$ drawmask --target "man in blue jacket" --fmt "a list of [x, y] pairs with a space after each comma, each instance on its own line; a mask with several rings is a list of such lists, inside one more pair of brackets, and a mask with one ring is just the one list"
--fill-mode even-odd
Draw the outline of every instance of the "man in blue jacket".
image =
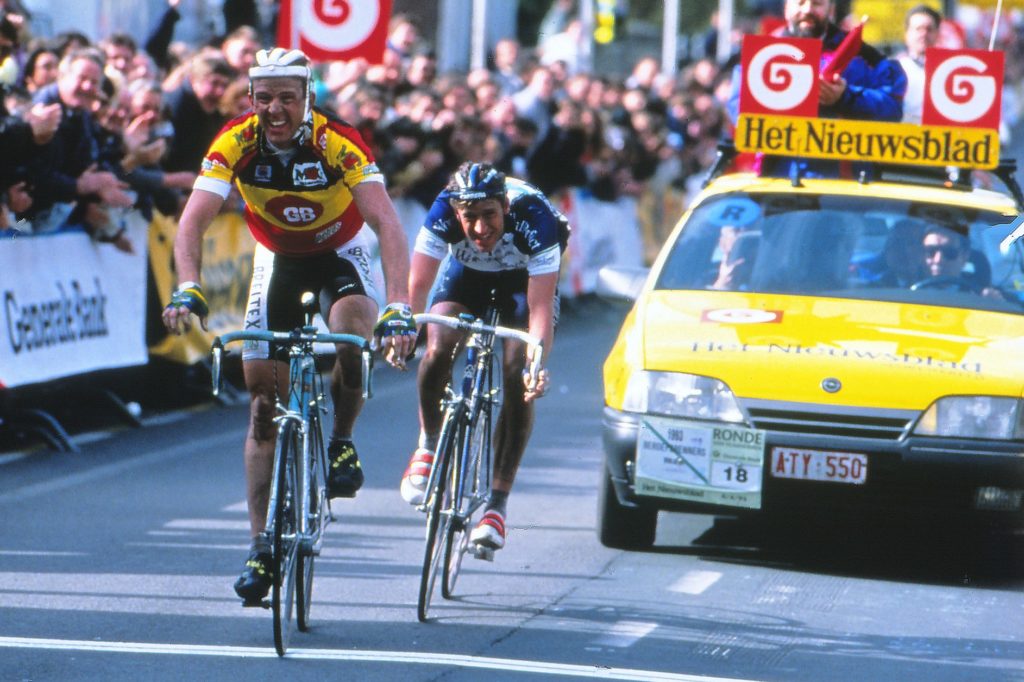
[[[819, 78], [819, 116], [823, 118], [836, 118], [896, 122], [901, 121], [903, 110], [902, 102], [907, 86], [906, 75], [898, 62], [887, 58], [875, 48], [865, 43], [839, 76], [830, 82]], [[836, 4], [835, 0], [786, 0], [784, 8], [785, 27], [777, 34], [783, 37], [816, 38], [822, 40], [822, 65], [828, 62], [847, 34], [832, 23]], [[738, 65], [734, 72], [728, 110], [734, 124], [738, 121], [740, 84], [743, 76]], [[838, 163], [827, 161], [802, 161], [813, 174], [835, 176], [838, 172]], [[780, 164], [782, 159], [766, 159], [761, 172], [773, 174], [788, 174], [792, 159]]]

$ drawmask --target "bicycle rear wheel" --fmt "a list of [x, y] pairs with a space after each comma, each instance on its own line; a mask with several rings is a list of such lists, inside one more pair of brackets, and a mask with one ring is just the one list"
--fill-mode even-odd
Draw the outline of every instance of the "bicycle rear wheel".
[[[326, 482], [326, 455], [318, 416], [312, 415], [309, 432], [310, 452], [308, 465], [310, 478], [309, 499], [306, 507], [308, 515], [308, 535], [314, 541], [326, 526], [325, 515], [327, 511], [325, 490]], [[300, 549], [297, 561], [296, 577], [297, 625], [299, 630], [303, 632], [308, 631], [310, 624], [311, 597], [313, 590], [313, 583], [315, 556], [311, 545]]]
[[290, 421], [284, 421], [280, 427], [277, 442], [276, 470], [277, 498], [272, 514], [274, 523], [273, 542], [273, 566], [274, 578], [271, 603], [273, 614], [273, 624], [275, 647], [279, 656], [284, 656], [290, 639], [292, 618], [294, 609], [295, 585], [298, 551], [297, 537], [299, 506], [298, 475], [298, 460], [302, 451], [302, 437], [297, 425]]
[[447, 414], [442, 433], [442, 439], [437, 450], [437, 459], [434, 466], [439, 468], [436, 477], [436, 487], [427, 493], [427, 527], [417, 609], [417, 617], [420, 622], [426, 622], [430, 603], [445, 547], [449, 538], [452, 521], [452, 493], [449, 478], [449, 471], [457, 452], [462, 430], [462, 411], [460, 406]]

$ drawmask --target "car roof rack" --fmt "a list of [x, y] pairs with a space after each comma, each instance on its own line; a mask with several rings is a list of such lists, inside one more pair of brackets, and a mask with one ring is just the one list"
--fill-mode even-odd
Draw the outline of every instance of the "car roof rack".
[[[875, 163], [860, 172], [857, 179], [859, 183], [866, 184], [875, 181], [951, 188], [966, 191], [973, 189], [971, 170], [957, 167], [941, 167]], [[1001, 181], [1013, 198], [1018, 211], [1024, 213], [1024, 192], [1016, 178], [1017, 162], [1015, 158], [1002, 158], [995, 169], [990, 172]], [[709, 168], [700, 187], [705, 188], [714, 180], [724, 173], [736, 157], [738, 152], [732, 139], [724, 138], [718, 142], [716, 158]], [[799, 164], [793, 164], [789, 178], [794, 187], [800, 187], [803, 174]]]
[[1016, 178], [1017, 162], [1015, 158], [1003, 158], [1000, 162], [996, 169], [992, 173], [1003, 182], [1007, 189], [1013, 197], [1019, 212], [1024, 212], [1024, 192], [1021, 187]]
[[873, 180], [901, 184], [911, 184], [921, 186], [931, 186], [970, 191], [973, 187], [971, 181], [971, 170], [954, 167], [920, 166], [901, 164], [875, 163], [870, 170], [861, 173], [860, 182], [865, 183]]
[[[969, 191], [974, 188], [971, 170], [957, 167], [935, 167], [892, 164], [874, 164], [871, 170], [862, 171], [858, 179], [863, 184], [876, 181], [923, 186], [932, 186]], [[1017, 163], [1015, 158], [1005, 158], [990, 172], [1001, 181], [1013, 198], [1018, 211], [1024, 212], [1024, 192], [1016, 179]]]
[[716, 158], [708, 170], [701, 185], [702, 189], [707, 187], [711, 182], [723, 174], [738, 154], [732, 139], [723, 139], [718, 142]]

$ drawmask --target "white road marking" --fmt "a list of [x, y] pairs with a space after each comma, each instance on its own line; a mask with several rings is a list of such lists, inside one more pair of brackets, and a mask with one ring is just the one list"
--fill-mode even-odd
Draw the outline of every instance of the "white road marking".
[[[650, 681], [701, 682], [753, 682], [745, 679], [682, 674], [647, 670], [556, 663], [465, 655], [391, 651], [361, 651], [293, 648], [288, 650], [287, 657], [297, 659], [434, 665], [476, 669], [494, 670], [597, 679]], [[199, 645], [178, 645], [134, 642], [106, 642], [13, 637], [0, 637], [0, 648], [36, 649], [104, 653], [175, 655], [241, 658], [277, 658], [276, 652], [270, 648]]]
[[706, 571], [696, 570], [694, 571], [689, 571], [669, 587], [669, 591], [686, 594], [699, 595], [705, 591], [722, 577], [722, 573], [714, 571]]
[[174, 519], [169, 521], [162, 526], [166, 529], [185, 530], [228, 530], [249, 531], [249, 522], [245, 520], [202, 519], [196, 518], [190, 519]]
[[247, 502], [243, 500], [225, 507], [220, 511], [227, 512], [234, 512], [247, 513], [248, 509]]
[[621, 648], [630, 647], [657, 627], [657, 623], [624, 620], [615, 623], [609, 631], [601, 637], [595, 640], [594, 644], [610, 647]]
[[0, 455], [0, 466], [13, 463], [20, 460], [28, 457], [30, 453], [23, 452], [19, 452], [10, 454]]
[[163, 542], [140, 542], [127, 542], [124, 546], [133, 547], [164, 548], [175, 549], [194, 549], [217, 550], [228, 550], [242, 552], [248, 552], [250, 548], [250, 543], [230, 543], [226, 544], [222, 543], [200, 542], [189, 543], [180, 541], [176, 542], [169, 541]]
[[225, 447], [230, 442], [238, 442], [238, 436], [233, 432], [227, 433], [221, 432], [208, 437], [183, 443], [142, 456], [107, 464], [69, 475], [18, 488], [10, 492], [0, 494], [0, 504], [19, 501], [41, 495], [56, 492], [82, 484], [118, 475], [125, 472], [165, 460], [194, 454], [205, 449], [213, 450]]
[[25, 556], [48, 557], [60, 557], [87, 556], [87, 553], [83, 552], [53, 551], [40, 551], [18, 550], [0, 550], [0, 556]]

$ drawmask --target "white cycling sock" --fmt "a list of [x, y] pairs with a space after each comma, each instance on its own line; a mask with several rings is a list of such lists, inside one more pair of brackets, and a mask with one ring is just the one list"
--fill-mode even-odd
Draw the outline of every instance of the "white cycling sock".
[[418, 441], [418, 447], [428, 450], [432, 452], [436, 452], [439, 436], [439, 434], [428, 434], [421, 430]]

